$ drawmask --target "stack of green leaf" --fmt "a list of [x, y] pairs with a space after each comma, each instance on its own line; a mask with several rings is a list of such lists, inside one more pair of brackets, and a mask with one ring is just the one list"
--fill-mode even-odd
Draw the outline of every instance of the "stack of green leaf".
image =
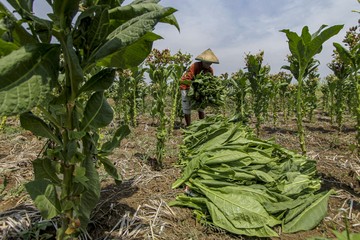
[[271, 237], [278, 236], [277, 231], [288, 233], [311, 229], [317, 226], [327, 214], [327, 206], [329, 197], [333, 191], [319, 193], [320, 181], [316, 176], [316, 162], [286, 149], [272, 142], [259, 139], [255, 137], [251, 130], [243, 125], [232, 123], [220, 116], [214, 116], [193, 123], [185, 132], [184, 142], [180, 152], [180, 164], [184, 167], [182, 177], [173, 184], [173, 189], [186, 185], [191, 189], [191, 194], [180, 194], [170, 205], [175, 206], [188, 207], [194, 209], [195, 214], [200, 222], [221, 228], [235, 234], [262, 237]]
[[188, 94], [191, 100], [191, 105], [192, 109], [200, 109], [198, 108], [204, 109], [207, 107], [219, 107], [224, 105], [226, 96], [225, 87], [221, 80], [219, 78], [208, 73], [204, 74], [200, 74], [196, 75], [195, 79], [191, 83], [191, 87]]

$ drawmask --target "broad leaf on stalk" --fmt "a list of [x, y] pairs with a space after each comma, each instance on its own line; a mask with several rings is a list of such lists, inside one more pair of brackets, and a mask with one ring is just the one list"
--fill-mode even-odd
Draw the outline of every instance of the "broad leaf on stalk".
[[71, 24], [74, 16], [78, 13], [80, 0], [54, 0], [52, 5], [54, 14], [56, 18], [52, 19], [54, 21], [58, 20], [57, 21], [61, 28], [65, 28]]
[[104, 96], [103, 92], [95, 92], [90, 98], [87, 103], [85, 108], [84, 115], [82, 122], [82, 129], [87, 129], [88, 127], [93, 128], [98, 128], [107, 126], [112, 120], [113, 118], [113, 111], [111, 107]]
[[84, 49], [85, 60], [105, 39], [108, 34], [109, 28], [109, 21], [108, 6], [103, 5], [101, 6], [92, 6], [84, 10], [77, 19], [75, 26], [74, 35], [74, 45], [80, 48]]
[[30, 112], [27, 112], [20, 115], [20, 120], [21, 126], [25, 129], [30, 131], [36, 135], [38, 136], [47, 138], [52, 140], [57, 143], [57, 144], [62, 145], [62, 144], [61, 140], [57, 137], [46, 123], [40, 118], [36, 116]]
[[119, 146], [121, 141], [127, 136], [130, 134], [130, 128], [126, 125], [122, 125], [121, 127], [117, 129], [112, 139], [112, 140], [106, 142], [102, 145], [100, 151], [99, 149], [99, 153], [103, 155], [107, 155], [113, 151], [114, 149], [115, 148]]
[[296, 33], [286, 29], [280, 31], [285, 33], [288, 39], [289, 49], [293, 56], [295, 56], [299, 63], [299, 66], [305, 68], [311, 59], [317, 54], [321, 52], [322, 48], [322, 44], [330, 38], [338, 33], [343, 27], [343, 25], [337, 25], [324, 29], [328, 26], [322, 25], [317, 32], [311, 35], [307, 26], [303, 27], [301, 37]]
[[97, 170], [96, 169], [92, 159], [90, 158], [86, 158], [82, 166], [86, 169], [86, 173], [85, 176], [89, 179], [88, 184], [88, 186], [85, 192], [81, 194], [80, 198], [79, 209], [79, 213], [81, 214], [79, 217], [81, 221], [81, 228], [85, 230], [88, 223], [89, 222], [91, 213], [94, 208], [98, 202], [100, 198], [100, 182]]
[[57, 80], [58, 74], [58, 66], [55, 64], [58, 63], [60, 50], [58, 45], [42, 44], [36, 44], [32, 45], [28, 45], [12, 52], [12, 53], [0, 58], [0, 64], [1, 68], [0, 77], [0, 115], [12, 115], [22, 113], [28, 111], [37, 106], [49, 101], [48, 96], [51, 90], [53, 83]]
[[34, 175], [36, 180], [46, 179], [51, 181], [51, 182], [56, 184], [60, 184], [61, 182], [60, 178], [56, 175], [58, 165], [57, 167], [56, 165], [57, 163], [48, 158], [38, 158], [33, 161]]
[[125, 48], [115, 52], [112, 54], [95, 63], [99, 66], [115, 67], [125, 69], [131, 68], [133, 66], [139, 65], [148, 56], [151, 51], [153, 44], [153, 42], [163, 38], [158, 35], [152, 32], [148, 32], [143, 36], [135, 42], [129, 46]]
[[61, 211], [61, 206], [57, 194], [55, 186], [48, 180], [43, 179], [41, 180], [36, 180], [25, 184], [25, 188], [30, 195], [36, 206], [40, 211], [41, 215], [46, 219], [50, 219], [58, 215]]
[[6, 35], [2, 33], [2, 37], [4, 41], [8, 42], [12, 42], [19, 47], [24, 45], [27, 44], [34, 43], [32, 44], [37, 43], [36, 38], [36, 37], [31, 35], [25, 28], [21, 26], [21, 22], [19, 23], [13, 14], [0, 2], [0, 17], [2, 17], [3, 25], [8, 31], [7, 31]]
[[[137, 3], [134, 1], [131, 5], [123, 6], [115, 8], [114, 8], [109, 11], [110, 17], [116, 21], [124, 22], [129, 20], [135, 16], [139, 16], [145, 13], [153, 11], [161, 10], [162, 8], [161, 6], [156, 3], [159, 1], [147, 2], [141, 2]], [[179, 30], [180, 30], [180, 28], [175, 17], [172, 15], [168, 16], [163, 17], [165, 18], [160, 19], [160, 22], [167, 23], [173, 25]]]
[[111, 161], [106, 157], [99, 156], [99, 160], [103, 165], [105, 170], [116, 182], [117, 183], [121, 183], [122, 181], [122, 177], [119, 173], [117, 169]]
[[114, 82], [115, 74], [115, 69], [111, 68], [105, 68], [94, 75], [80, 88], [79, 93], [79, 94], [83, 92], [92, 91], [98, 92], [99, 91], [104, 91], [108, 89], [112, 84]]
[[[351, 64], [353, 66], [357, 66], [359, 64], [357, 58], [352, 55], [351, 52], [338, 43], [333, 43], [334, 46], [339, 54], [340, 57], [343, 62]], [[358, 44], [357, 46], [358, 50], [360, 48], [360, 44]], [[359, 57], [358, 59], [360, 59]]]
[[152, 31], [153, 27], [157, 24], [159, 20], [166, 16], [170, 15], [176, 11], [175, 9], [171, 8], [163, 8], [158, 10], [146, 13], [140, 16], [133, 18], [121, 25], [108, 35], [105, 42], [98, 49], [93, 52], [88, 61], [86, 65], [89, 66], [94, 63], [99, 61], [106, 57], [110, 56], [115, 52], [119, 51], [135, 42], [148, 32]]
[[[2, 57], [6, 55], [7, 55], [13, 51], [18, 49], [19, 48], [16, 44], [9, 42], [3, 41], [5, 40], [0, 39], [0, 57]], [[1, 32], [0, 34], [1, 36]]]

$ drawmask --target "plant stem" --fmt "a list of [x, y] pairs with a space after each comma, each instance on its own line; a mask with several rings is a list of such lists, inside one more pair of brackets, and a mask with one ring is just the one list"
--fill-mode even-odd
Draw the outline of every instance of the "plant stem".
[[298, 135], [301, 151], [304, 156], [306, 154], [305, 135], [304, 129], [302, 123], [302, 116], [303, 118], [302, 109], [302, 93], [303, 77], [305, 72], [305, 68], [300, 67], [299, 72], [298, 82], [297, 97], [296, 109], [297, 121]]

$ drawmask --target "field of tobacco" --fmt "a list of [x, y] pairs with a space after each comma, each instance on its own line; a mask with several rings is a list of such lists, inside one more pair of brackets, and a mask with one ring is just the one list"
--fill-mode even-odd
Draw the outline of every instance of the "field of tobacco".
[[[276, 126], [269, 123], [262, 125], [258, 138], [245, 129], [254, 128], [253, 122], [235, 127], [218, 116], [209, 114], [205, 121], [195, 121], [190, 129], [183, 129], [179, 122], [167, 142], [163, 166], [161, 170], [156, 167], [155, 152], [156, 125], [148, 115], [139, 116], [137, 127], [131, 129], [131, 133], [109, 158], [121, 172], [123, 179], [122, 184], [115, 184], [114, 180], [104, 172], [100, 173], [101, 185], [101, 199], [92, 214], [88, 233], [81, 235], [82, 239], [258, 239], [257, 235], [265, 239], [349, 239], [356, 239], [355, 234], [360, 232], [360, 183], [358, 178], [360, 171], [360, 162], [352, 146], [356, 132], [353, 120], [347, 117], [342, 131], [332, 127], [328, 116], [321, 112], [316, 112], [312, 122], [304, 121], [308, 151], [305, 157], [295, 153], [301, 151], [296, 136], [296, 118], [290, 118], [285, 121], [280, 117]], [[23, 187], [24, 183], [32, 179], [32, 168], [31, 161], [36, 158], [43, 145], [43, 141], [38, 139], [29, 132], [18, 129], [19, 124], [17, 118], [8, 118], [4, 132], [1, 136], [0, 155], [1, 176], [0, 221], [2, 239], [16, 239], [21, 236], [25, 239], [45, 239], [54, 227], [52, 221], [43, 221]], [[247, 224], [265, 221], [268, 227], [261, 230], [254, 228], [245, 230], [240, 228], [230, 229], [231, 224], [221, 221], [221, 213], [217, 212], [212, 216], [217, 216], [217, 224], [210, 222], [208, 213], [213, 214], [214, 209], [204, 209], [204, 202], [221, 194], [226, 197], [218, 198], [218, 206], [230, 209], [227, 214], [236, 207], [228, 204], [233, 199], [248, 204], [240, 219], [248, 218]], [[263, 198], [280, 199], [294, 205], [292, 198], [299, 197], [313, 203], [302, 209], [299, 217], [290, 217], [289, 211], [273, 210], [277, 207], [285, 208], [275, 203], [271, 206], [266, 204], [267, 218], [252, 215], [258, 206], [254, 205], [254, 199], [249, 197], [249, 192]], [[215, 135], [222, 137], [226, 144], [222, 151], [221, 165], [215, 158], [209, 158], [211, 150], [220, 147]], [[201, 149], [212, 148], [207, 150], [208, 163], [190, 167], [186, 170], [188, 160], [202, 160]], [[102, 134], [104, 139], [116, 128], [117, 124], [115, 120]], [[247, 170], [231, 160], [234, 154], [239, 158], [247, 159], [244, 164]], [[286, 164], [290, 158], [293, 164], [291, 170], [285, 167], [286, 171], [281, 170], [277, 160]], [[200, 136], [207, 123], [213, 130], [207, 130], [207, 140]], [[261, 163], [252, 163], [244, 154], [255, 156]], [[316, 224], [310, 230], [302, 231], [297, 229], [309, 224]], [[283, 181], [282, 174], [289, 179], [301, 178], [292, 183]], [[265, 158], [271, 152], [277, 155], [276, 161]], [[242, 139], [246, 139], [247, 146], [239, 147]], [[184, 185], [190, 186], [190, 192], [185, 194]], [[288, 224], [279, 224], [286, 217]], [[245, 236], [252, 232], [254, 237]]]

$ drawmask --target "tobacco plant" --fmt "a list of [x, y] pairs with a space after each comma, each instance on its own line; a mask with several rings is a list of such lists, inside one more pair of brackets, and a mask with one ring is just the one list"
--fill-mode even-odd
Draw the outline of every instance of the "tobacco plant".
[[235, 111], [233, 119], [235, 121], [239, 121], [244, 123], [248, 122], [248, 118], [249, 114], [247, 113], [248, 109], [248, 105], [246, 102], [246, 96], [247, 94], [250, 90], [249, 82], [245, 74], [242, 70], [239, 70], [239, 71], [232, 74], [229, 80], [227, 88], [228, 90], [228, 95], [231, 100], [235, 103]]
[[173, 70], [172, 66], [168, 64], [170, 57], [170, 51], [167, 49], [160, 51], [155, 48], [146, 60], [146, 64], [148, 67], [147, 71], [149, 75], [151, 82], [151, 86], [152, 90], [151, 93], [153, 97], [152, 116], [158, 120], [157, 125], [158, 125], [157, 130], [156, 136], [157, 140], [156, 149], [156, 158], [158, 167], [162, 167], [163, 160], [165, 153], [165, 146], [166, 140], [168, 136], [168, 131], [167, 127], [169, 119], [165, 111], [167, 106], [167, 99], [166, 99], [169, 87], [168, 82], [170, 76]]
[[342, 61], [339, 56], [338, 52], [335, 50], [333, 55], [334, 59], [328, 65], [328, 66], [333, 72], [336, 77], [337, 78], [335, 82], [336, 86], [334, 89], [335, 91], [335, 99], [336, 103], [335, 106], [336, 120], [339, 130], [341, 131], [342, 126], [343, 122], [343, 112], [345, 108], [345, 93], [346, 81], [350, 73], [350, 69], [349, 65]]
[[291, 101], [292, 96], [293, 96], [290, 91], [290, 86], [292, 79], [292, 75], [288, 73], [282, 71], [277, 74], [278, 76], [281, 80], [280, 80], [282, 83], [279, 90], [280, 92], [280, 108], [284, 115], [283, 117], [286, 122], [288, 117], [288, 112], [287, 108], [289, 101]]
[[[322, 95], [321, 96], [321, 106], [322, 110], [326, 112], [327, 111], [329, 110], [329, 89], [326, 83], [322, 82], [320, 86], [320, 90]], [[326, 79], [328, 76], [325, 77], [325, 78]]]
[[344, 40], [345, 44], [348, 48], [348, 49], [338, 43], [334, 43], [335, 48], [338, 53], [341, 60], [350, 67], [350, 72], [351, 72], [349, 76], [352, 82], [355, 89], [356, 102], [355, 113], [357, 121], [357, 135], [356, 137], [357, 141], [358, 155], [360, 155], [360, 80], [358, 74], [360, 67], [360, 33], [357, 33], [358, 27], [353, 27], [348, 31]]
[[327, 87], [329, 92], [329, 111], [330, 121], [332, 125], [334, 122], [335, 103], [335, 94], [337, 82], [337, 79], [335, 75], [331, 74], [325, 78]]
[[310, 122], [313, 121], [313, 113], [314, 111], [317, 107], [317, 100], [318, 102], [317, 95], [316, 95], [319, 84], [320, 79], [316, 69], [313, 71], [311, 71], [304, 82], [304, 92], [303, 90], [304, 98], [303, 96], [304, 102], [303, 106], [304, 108], [304, 113], [307, 114], [308, 118]]
[[179, 85], [180, 85], [180, 81], [179, 81], [183, 74], [190, 64], [191, 62], [191, 57], [193, 57], [189, 54], [185, 54], [180, 51], [179, 50], [176, 54], [171, 56], [170, 62], [171, 66], [172, 64], [173, 70], [171, 73], [170, 77], [172, 80], [171, 89], [170, 93], [172, 101], [171, 113], [169, 125], [169, 134], [172, 134], [172, 132], [174, 128], [175, 120], [176, 116], [182, 117], [181, 100], [179, 92], [180, 92]]
[[267, 66], [262, 66], [264, 52], [262, 51], [255, 55], [247, 54], [245, 58], [247, 72], [245, 74], [250, 83], [251, 91], [253, 102], [253, 109], [256, 119], [256, 133], [259, 135], [260, 127], [264, 120], [267, 116], [267, 112], [269, 103], [269, 97], [271, 89], [271, 85], [269, 81], [269, 77], [268, 75], [270, 71], [270, 67], [266, 65]]
[[142, 89], [145, 85], [144, 76], [145, 69], [140, 66], [135, 68], [130, 69], [118, 70], [117, 73], [117, 78], [110, 90], [110, 93], [106, 95], [110, 97], [115, 101], [115, 109], [119, 116], [120, 121], [122, 121], [126, 124], [129, 124], [135, 127], [137, 124], [136, 117], [137, 119], [139, 109], [142, 104], [143, 92], [145, 91]]
[[269, 75], [269, 81], [271, 85], [271, 89], [269, 97], [270, 104], [272, 111], [273, 125], [276, 126], [278, 117], [278, 113], [281, 109], [284, 112], [286, 112], [284, 108], [287, 95], [287, 91], [286, 90], [291, 81], [292, 77], [286, 77], [286, 73], [284, 72], [280, 72], [278, 73]]
[[[64, 0], [42, 1], [53, 9], [48, 15], [50, 19], [42, 19], [33, 13], [33, 1], [7, 1], [17, 12], [19, 20], [0, 2], [0, 16], [2, 21], [8, 24], [1, 28], [0, 61], [0, 112], [2, 116], [20, 115], [21, 126], [37, 136], [48, 139], [45, 150], [41, 156], [33, 161], [34, 180], [24, 185], [44, 219], [50, 219], [58, 216], [60, 221], [56, 239], [74, 239], [80, 231], [85, 231], [92, 211], [100, 198], [100, 184], [99, 177], [95, 164], [102, 165], [108, 173], [120, 182], [122, 178], [108, 158], [112, 151], [129, 132], [128, 126], [121, 126], [116, 130], [112, 139], [104, 143], [100, 142], [99, 131], [113, 120], [113, 111], [103, 93], [113, 84], [116, 68], [126, 69], [140, 64], [151, 51], [152, 42], [161, 37], [151, 32], [159, 21], [178, 26], [172, 14], [176, 9], [161, 7], [156, 0], [136, 0], [127, 6], [122, 6], [123, 0], [92, 1]], [[32, 111], [35, 107], [39, 114], [35, 115]]]
[[307, 153], [306, 152], [305, 134], [302, 121], [303, 116], [302, 111], [302, 103], [303, 105], [302, 96], [304, 75], [310, 64], [314, 61], [313, 57], [317, 54], [321, 52], [322, 48], [322, 44], [330, 38], [338, 33], [343, 27], [343, 25], [337, 25], [330, 27], [325, 26], [327, 25], [322, 25], [314, 34], [310, 34], [309, 30], [307, 26], [303, 27], [302, 32], [300, 36], [298, 34], [287, 29], [281, 30], [281, 32], [285, 33], [288, 39], [288, 43], [291, 54], [291, 58], [293, 58], [292, 65], [290, 61], [290, 68], [292, 69], [292, 73], [298, 82], [297, 95], [296, 111], [297, 115], [297, 124], [300, 147], [303, 154]]

